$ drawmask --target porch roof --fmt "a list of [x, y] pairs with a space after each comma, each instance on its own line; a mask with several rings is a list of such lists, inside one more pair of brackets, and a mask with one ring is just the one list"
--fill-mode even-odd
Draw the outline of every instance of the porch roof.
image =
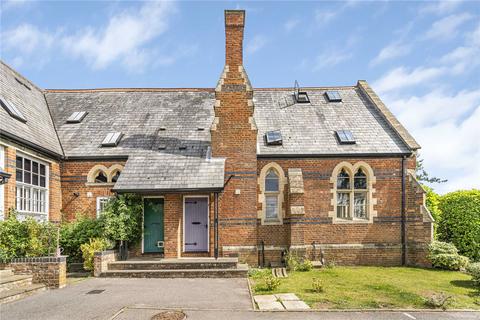
[[131, 192], [140, 193], [181, 192], [198, 191], [219, 191], [223, 189], [224, 183], [224, 173], [225, 159], [221, 158], [217, 158], [207, 159], [202, 157], [184, 156], [172, 154], [156, 153], [149, 153], [147, 154], [130, 156], [118, 180], [112, 190], [121, 193]]

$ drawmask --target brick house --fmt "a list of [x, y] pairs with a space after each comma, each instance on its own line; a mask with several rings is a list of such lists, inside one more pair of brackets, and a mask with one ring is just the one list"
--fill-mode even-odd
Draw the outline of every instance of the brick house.
[[402, 264], [425, 265], [425, 247], [431, 241], [433, 220], [424, 204], [424, 192], [415, 178], [416, 152], [420, 147], [364, 80], [353, 86], [298, 88], [253, 88], [243, 66], [243, 35], [245, 14], [242, 10], [225, 11], [226, 53], [225, 66], [216, 87], [204, 89], [135, 89], [42, 90], [2, 62], [0, 76], [1, 94], [0, 163], [2, 175], [11, 177], [0, 188], [0, 208], [4, 217], [9, 208], [17, 208], [21, 217], [32, 216], [38, 219], [56, 221], [74, 219], [79, 212], [96, 218], [109, 198], [120, 193], [138, 193], [144, 198], [144, 236], [132, 254], [158, 254], [167, 257], [234, 256], [251, 264], [279, 262], [286, 249], [317, 259], [322, 251], [326, 259], [342, 264], [398, 265]]

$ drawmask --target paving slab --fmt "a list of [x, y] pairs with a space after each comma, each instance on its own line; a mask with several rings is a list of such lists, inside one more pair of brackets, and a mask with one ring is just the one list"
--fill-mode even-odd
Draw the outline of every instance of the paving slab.
[[282, 294], [275, 294], [276, 298], [282, 301], [299, 301], [300, 299], [293, 293], [284, 293]]
[[302, 301], [282, 301], [283, 304], [286, 310], [290, 311], [303, 310], [307, 310], [311, 308], [304, 302]]
[[278, 301], [274, 301], [272, 302], [258, 302], [257, 304], [259, 308], [259, 310], [271, 311], [274, 310], [285, 310], [284, 306], [279, 302]]
[[278, 299], [274, 296], [276, 295], [256, 295], [255, 297], [254, 295], [254, 300], [256, 303], [267, 302], [276, 302]]

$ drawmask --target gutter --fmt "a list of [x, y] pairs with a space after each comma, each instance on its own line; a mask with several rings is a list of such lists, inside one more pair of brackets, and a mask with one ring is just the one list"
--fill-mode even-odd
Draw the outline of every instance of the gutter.
[[32, 149], [33, 150], [52, 158], [60, 160], [64, 158], [63, 155], [52, 151], [48, 149], [31, 142], [25, 139], [19, 137], [15, 135], [0, 129], [0, 137], [5, 137], [17, 143], [22, 144]]
[[215, 188], [184, 188], [162, 189], [111, 189], [112, 192], [119, 193], [130, 193], [153, 194], [157, 194], [162, 193], [166, 194], [171, 193], [181, 193], [202, 192], [206, 193], [204, 192], [212, 193], [219, 192], [223, 191], [223, 187], [219, 187]]
[[288, 159], [295, 158], [299, 159], [314, 158], [377, 158], [408, 157], [412, 155], [412, 152], [407, 152], [403, 153], [355, 153], [333, 154], [257, 154], [257, 158], [270, 158], [281, 159], [283, 158]]

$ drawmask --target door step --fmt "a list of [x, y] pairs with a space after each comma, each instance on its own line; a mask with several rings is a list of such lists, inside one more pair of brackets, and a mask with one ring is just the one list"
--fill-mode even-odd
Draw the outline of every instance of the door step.
[[38, 292], [46, 290], [46, 286], [43, 284], [29, 284], [31, 285], [22, 286], [15, 289], [11, 289], [6, 291], [0, 292], [0, 304], [1, 304], [17, 300], [26, 297], [35, 293]]
[[143, 270], [139, 269], [133, 270], [111, 270], [109, 264], [109, 270], [99, 275], [102, 277], [127, 278], [243, 278], [247, 277], [248, 269], [248, 265], [239, 265], [235, 268], [221, 269], [177, 269]]
[[220, 258], [216, 260], [208, 258], [193, 258], [191, 259], [164, 259], [157, 261], [145, 261], [137, 260], [139, 261], [132, 260], [112, 262], [108, 264], [108, 271], [129, 270], [172, 270], [213, 269], [237, 269], [238, 259], [234, 258]]

